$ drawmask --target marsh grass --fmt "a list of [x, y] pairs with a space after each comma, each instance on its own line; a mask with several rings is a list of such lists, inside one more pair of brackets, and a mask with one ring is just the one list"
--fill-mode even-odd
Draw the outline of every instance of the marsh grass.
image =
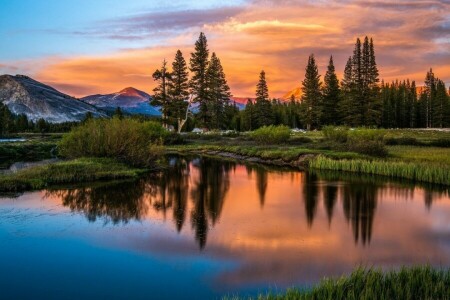
[[24, 142], [12, 142], [0, 143], [0, 167], [7, 167], [11, 162], [20, 161], [32, 161], [48, 159], [57, 154], [57, 138], [50, 137], [34, 138], [34, 137]]
[[[443, 299], [441, 300], [450, 299], [450, 269], [435, 269], [429, 266], [420, 267], [404, 268], [397, 271], [392, 271], [384, 272], [380, 269], [371, 269], [359, 268], [353, 271], [349, 276], [333, 279], [324, 279], [317, 285], [309, 289], [301, 289], [293, 288], [288, 290], [282, 294], [272, 294], [260, 295], [252, 299], [269, 300], [282, 300], [286, 299], [295, 300], [308, 300], [312, 299], [317, 300], [338, 300], [377, 299], [381, 300], [402, 299]], [[243, 299], [239, 297], [228, 297], [224, 299]]]
[[136, 178], [145, 172], [145, 170], [132, 168], [113, 159], [105, 158], [82, 158], [78, 159], [25, 169], [12, 174], [4, 175], [0, 175], [0, 192], [18, 192], [28, 190], [32, 190], [45, 188], [51, 185], [69, 183], [88, 182], [100, 180], [108, 180], [132, 178]]
[[404, 178], [412, 180], [439, 184], [450, 185], [450, 169], [446, 166], [442, 166], [430, 164], [396, 161], [368, 160], [356, 159], [349, 160], [345, 159], [337, 160], [320, 155], [309, 161], [309, 166], [311, 169], [326, 170], [342, 171], [375, 175], [380, 175], [395, 178]]
[[162, 152], [162, 145], [164, 138], [168, 133], [160, 124], [153, 122], [142, 122], [138, 120], [127, 118], [121, 119], [116, 117], [111, 119], [92, 119], [74, 128], [68, 133], [64, 135], [59, 145], [61, 155], [68, 158], [91, 157], [105, 157], [114, 158], [132, 165], [139, 166], [151, 166]]
[[285, 143], [289, 140], [291, 132], [289, 127], [283, 125], [277, 126], [272, 125], [268, 126], [264, 126], [255, 130], [250, 133], [250, 138], [260, 144], [268, 145], [272, 144]]

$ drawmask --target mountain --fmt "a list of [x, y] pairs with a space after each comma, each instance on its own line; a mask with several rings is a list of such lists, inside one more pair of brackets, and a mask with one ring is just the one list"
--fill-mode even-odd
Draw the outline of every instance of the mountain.
[[302, 93], [302, 89], [301, 87], [297, 87], [287, 93], [282, 97], [281, 98], [282, 100], [289, 101], [291, 100], [291, 96], [294, 95], [295, 99], [296, 100], [301, 101]]
[[119, 106], [123, 112], [129, 114], [140, 114], [150, 116], [157, 116], [162, 115], [158, 108], [151, 105], [150, 102], [151, 96], [144, 92], [131, 87], [129, 87], [124, 89], [119, 92], [110, 94], [102, 95], [100, 94], [88, 96], [80, 99], [83, 101], [106, 111], [113, 112]]
[[51, 123], [57, 123], [82, 120], [89, 111], [95, 116], [104, 116], [105, 114], [94, 107], [65, 94], [60, 92], [53, 88], [23, 75], [18, 75], [14, 76], [8, 75], [2, 75], [0, 78], [0, 101], [7, 106], [12, 113], [17, 114], [23, 114], [27, 115], [28, 119], [35, 121], [42, 118]]

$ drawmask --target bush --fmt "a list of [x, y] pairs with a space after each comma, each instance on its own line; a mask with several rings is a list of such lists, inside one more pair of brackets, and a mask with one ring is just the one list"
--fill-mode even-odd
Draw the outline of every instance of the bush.
[[385, 146], [384, 138], [385, 134], [385, 130], [375, 129], [356, 129], [358, 130], [349, 131], [347, 142], [347, 150], [371, 156], [383, 157], [387, 156], [388, 152]]
[[385, 144], [388, 145], [407, 145], [414, 146], [421, 145], [421, 144], [416, 138], [412, 137], [402, 137], [394, 138], [396, 137], [393, 137], [385, 139]]
[[296, 135], [296, 137], [292, 137], [289, 141], [289, 144], [292, 145], [301, 145], [306, 144], [313, 143], [313, 140], [311, 138], [302, 136], [297, 137]]
[[268, 144], [285, 143], [289, 139], [290, 135], [290, 131], [289, 127], [283, 125], [277, 126], [269, 125], [271, 126], [264, 126], [250, 133], [251, 139], [261, 144]]
[[347, 142], [349, 131], [350, 130], [346, 127], [342, 127], [342, 126], [338, 127], [332, 126], [325, 126], [322, 128], [322, 132], [324, 136], [325, 140], [333, 142], [342, 143], [343, 143]]
[[186, 142], [183, 136], [177, 133], [168, 133], [164, 138], [164, 145], [182, 145], [186, 143]]
[[429, 145], [432, 146], [437, 147], [450, 148], [450, 139], [440, 138], [439, 138], [435, 140], [430, 142]]
[[153, 122], [142, 122], [128, 118], [123, 119], [115, 118], [110, 119], [92, 119], [75, 128], [70, 132], [64, 135], [59, 145], [61, 155], [68, 158], [89, 157], [108, 157], [118, 159], [133, 165], [142, 166], [150, 166], [155, 161], [162, 151], [161, 146], [163, 139], [169, 133], [157, 123]]

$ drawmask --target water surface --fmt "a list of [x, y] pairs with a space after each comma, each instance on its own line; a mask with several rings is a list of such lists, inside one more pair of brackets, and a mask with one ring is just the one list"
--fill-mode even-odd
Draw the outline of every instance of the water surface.
[[423, 187], [404, 182], [389, 182], [384, 179], [333, 173], [316, 174], [249, 165], [207, 158], [170, 158], [170, 167], [165, 171], [141, 180], [110, 183], [99, 183], [82, 187], [65, 187], [28, 193], [12, 198], [0, 197], [0, 289], [4, 298], [35, 298], [74, 299], [87, 298], [130, 299], [219, 298], [223, 295], [239, 293], [243, 295], [313, 284], [325, 276], [339, 276], [349, 272], [358, 265], [394, 268], [404, 265], [425, 264], [450, 267], [450, 198], [447, 190], [437, 187]]

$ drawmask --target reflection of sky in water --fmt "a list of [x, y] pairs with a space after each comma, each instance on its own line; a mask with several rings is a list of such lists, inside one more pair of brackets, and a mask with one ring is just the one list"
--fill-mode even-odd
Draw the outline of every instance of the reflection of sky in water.
[[0, 287], [5, 295], [29, 297], [49, 296], [62, 297], [134, 297], [141, 298], [206, 297], [236, 292], [252, 292], [269, 287], [278, 288], [315, 282], [324, 276], [340, 275], [348, 272], [359, 264], [384, 267], [428, 263], [438, 266], [450, 266], [450, 200], [447, 192], [420, 188], [398, 183], [389, 183], [359, 176], [350, 180], [336, 181], [335, 174], [309, 174], [287, 171], [283, 172], [211, 160], [196, 160], [191, 163], [181, 159], [172, 162], [173, 168], [164, 173], [136, 183], [102, 184], [87, 188], [27, 193], [15, 199], [0, 199]]

